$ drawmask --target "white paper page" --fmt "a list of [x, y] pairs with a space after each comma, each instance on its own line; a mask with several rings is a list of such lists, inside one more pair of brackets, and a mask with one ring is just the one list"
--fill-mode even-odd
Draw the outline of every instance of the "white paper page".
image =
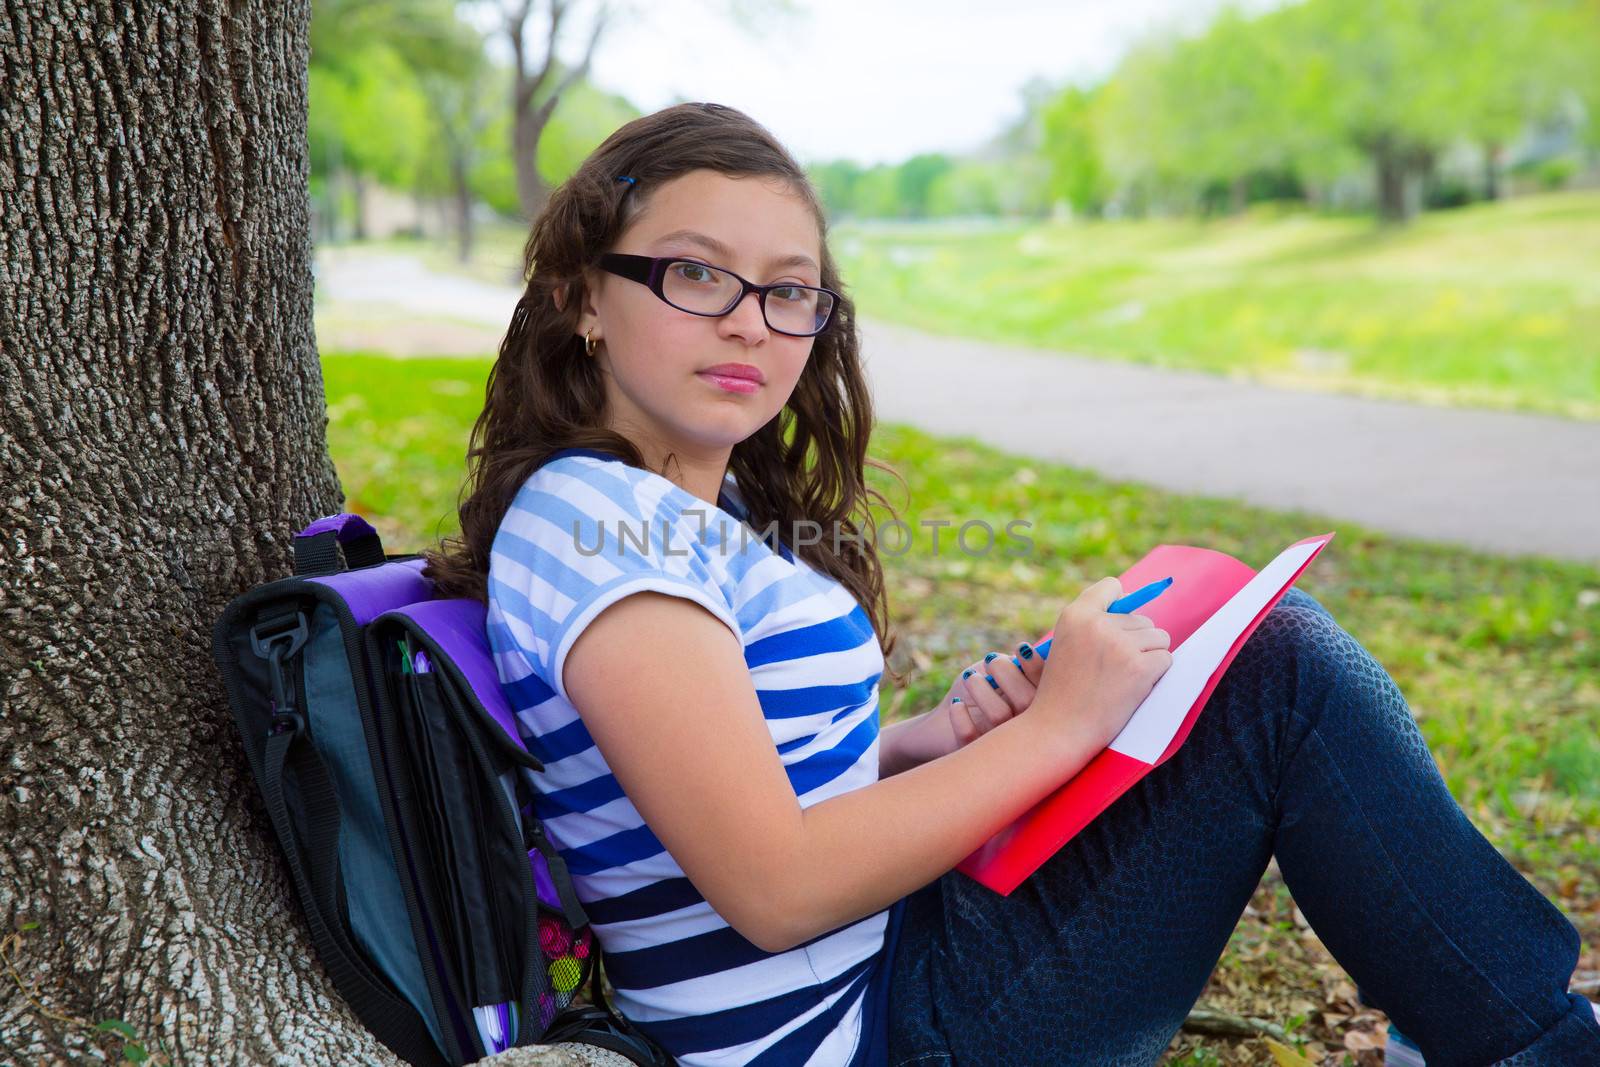
[[1229, 648], [1270, 599], [1277, 593], [1326, 539], [1287, 547], [1174, 650], [1172, 663], [1108, 747], [1152, 765], [1165, 750]]

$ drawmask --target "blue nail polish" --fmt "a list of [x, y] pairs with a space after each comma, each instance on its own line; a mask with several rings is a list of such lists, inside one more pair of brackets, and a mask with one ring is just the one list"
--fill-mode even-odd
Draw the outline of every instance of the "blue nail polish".
[[962, 703], [961, 698], [955, 696], [952, 700], [952, 704], [958, 704]]
[[1016, 667], [1020, 670], [1022, 665], [1014, 655], [1011, 660]]
[[999, 655], [997, 652], [991, 652], [985, 656], [984, 662], [987, 663], [991, 661]]
[[985, 677], [992, 688], [998, 691], [999, 687], [998, 685], [992, 676], [986, 675]]
[[1033, 647], [1027, 643], [1023, 643], [1020, 647], [1020, 654], [1023, 659], [1031, 659], [1034, 653]]
[[973, 669], [968, 669], [963, 672], [962, 677], [964, 679], [971, 677], [975, 672]]

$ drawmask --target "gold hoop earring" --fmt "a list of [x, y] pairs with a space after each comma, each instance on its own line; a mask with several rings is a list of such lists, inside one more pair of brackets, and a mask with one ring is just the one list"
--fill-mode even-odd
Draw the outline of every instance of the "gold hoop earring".
[[587, 357], [593, 357], [598, 342], [592, 339], [590, 335], [592, 332], [592, 328], [584, 334], [585, 353]]

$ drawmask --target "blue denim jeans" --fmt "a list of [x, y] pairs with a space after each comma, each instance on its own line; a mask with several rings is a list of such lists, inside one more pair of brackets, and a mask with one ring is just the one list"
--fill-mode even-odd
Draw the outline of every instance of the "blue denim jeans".
[[1587, 999], [1567, 991], [1579, 954], [1579, 935], [1563, 913], [1511, 866], [1472, 824], [1449, 792], [1394, 680], [1314, 597], [1292, 586], [1243, 645], [1177, 754], [1143, 778], [1007, 897], [953, 870], [907, 897], [890, 979], [889, 1064], [1118, 1066], [1156, 1063], [1203, 989], [1271, 858], [1315, 932], [1372, 1003], [1421, 1048], [1430, 1067], [1569, 1067], [1600, 1063], [1600, 1030]]

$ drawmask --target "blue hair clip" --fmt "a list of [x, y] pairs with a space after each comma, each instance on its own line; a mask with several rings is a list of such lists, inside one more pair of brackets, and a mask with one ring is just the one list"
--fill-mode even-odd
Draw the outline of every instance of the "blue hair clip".
[[630, 188], [636, 184], [636, 179], [630, 176], [619, 176], [614, 180], [619, 181], [624, 181], [630, 184]]

